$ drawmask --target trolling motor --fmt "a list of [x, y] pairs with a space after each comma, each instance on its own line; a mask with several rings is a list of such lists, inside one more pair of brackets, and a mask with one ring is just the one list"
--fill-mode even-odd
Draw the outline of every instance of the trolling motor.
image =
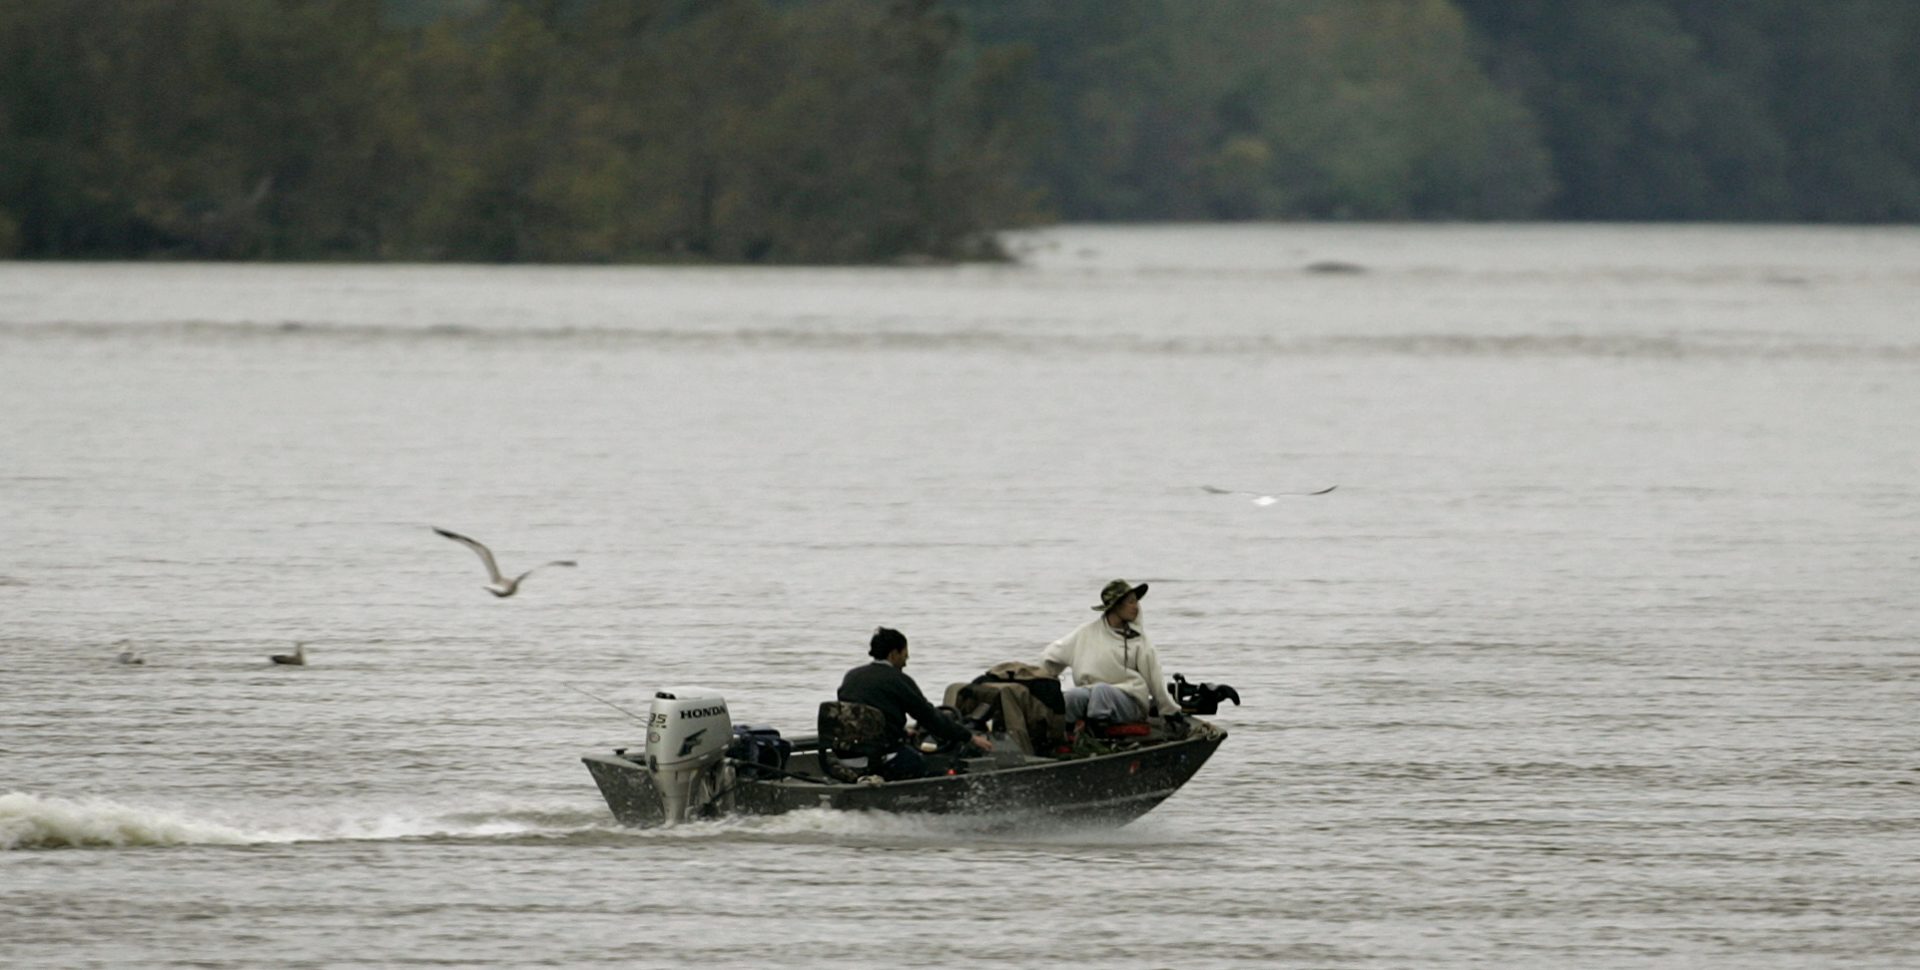
[[1234, 688], [1225, 684], [1202, 683], [1194, 684], [1187, 681], [1181, 673], [1173, 673], [1173, 682], [1168, 684], [1169, 691], [1180, 705], [1182, 713], [1208, 715], [1216, 714], [1221, 700], [1231, 700], [1235, 707], [1241, 704], [1240, 696]]

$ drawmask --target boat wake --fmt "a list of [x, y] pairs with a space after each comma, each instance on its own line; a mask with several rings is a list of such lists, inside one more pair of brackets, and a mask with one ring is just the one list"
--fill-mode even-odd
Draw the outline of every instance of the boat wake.
[[1153, 820], [1139, 820], [1123, 828], [1105, 824], [1083, 824], [1070, 819], [1025, 813], [942, 815], [877, 811], [855, 811], [807, 808], [772, 816], [737, 815], [662, 827], [617, 829], [618, 837], [629, 840], [673, 842], [700, 841], [799, 844], [855, 844], [873, 846], [914, 846], [964, 844], [976, 847], [987, 844], [1068, 846], [1077, 845], [1143, 847], [1190, 844], [1190, 836], [1170, 834]]
[[347, 815], [321, 808], [280, 813], [270, 822], [215, 817], [194, 812], [127, 804], [98, 798], [66, 798], [15, 792], [0, 795], [0, 851], [202, 845], [235, 846], [322, 842], [399, 840], [522, 839], [552, 840], [622, 831], [598, 811], [537, 810], [533, 809], [447, 813], [398, 809], [362, 815]]
[[1010, 844], [1083, 844], [1145, 846], [1179, 840], [1145, 821], [1123, 828], [1075, 825], [1071, 821], [1020, 815], [935, 815], [809, 809], [776, 816], [734, 816], [646, 830], [621, 826], [599, 809], [511, 808], [454, 813], [398, 809], [352, 814], [318, 806], [303, 810], [279, 810], [272, 821], [251, 820], [228, 812], [201, 812], [130, 804], [92, 797], [70, 798], [15, 792], [0, 795], [0, 851], [188, 846], [235, 846], [368, 841], [462, 841], [606, 844], [640, 842], [744, 842], [897, 845], [998, 842]]
[[117, 846], [148, 846], [194, 844], [241, 845], [262, 840], [242, 830], [162, 812], [94, 800], [76, 801], [18, 793], [0, 794], [0, 850]]

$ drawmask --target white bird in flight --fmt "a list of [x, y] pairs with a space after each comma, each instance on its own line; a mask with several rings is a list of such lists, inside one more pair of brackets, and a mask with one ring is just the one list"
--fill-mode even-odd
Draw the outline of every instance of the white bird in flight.
[[558, 560], [545, 563], [509, 579], [502, 574], [491, 551], [483, 544], [471, 538], [434, 526], [433, 531], [442, 536], [466, 546], [479, 556], [489, 575], [491, 583], [483, 588], [497, 597], [502, 598], [514, 595], [520, 584], [536, 571], [547, 566], [576, 567], [577, 562], [569, 560]]
[[1337, 485], [1314, 491], [1300, 492], [1262, 493], [1250, 491], [1225, 489], [1209, 485], [1201, 485], [1203, 490], [1212, 494], [1250, 496], [1252, 504], [1265, 507], [1276, 503], [1281, 496], [1310, 496], [1327, 494], [1335, 489]]
[[304, 648], [305, 642], [296, 642], [295, 651], [291, 654], [282, 654], [270, 655], [270, 660], [273, 664], [303, 666], [307, 664], [307, 660]]

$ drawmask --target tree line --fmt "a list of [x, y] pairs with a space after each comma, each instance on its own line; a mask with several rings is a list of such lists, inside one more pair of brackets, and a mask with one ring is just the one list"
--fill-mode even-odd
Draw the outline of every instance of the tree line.
[[654, 259], [859, 263], [908, 255], [954, 258], [991, 254], [991, 229], [1029, 219], [1034, 200], [1018, 162], [1030, 151], [1000, 106], [1022, 67], [1018, 53], [970, 49], [953, 14], [932, 0], [827, 0], [797, 5], [744, 0], [558, 0], [471, 3], [431, 18], [378, 0], [34, 0], [0, 6], [0, 244], [24, 256], [166, 255], [201, 258], [583, 261]]
[[1913, 222], [1920, 205], [1920, 3], [1889, 0], [1149, 0], [32, 0], [0, 5], [0, 257], [538, 261], [856, 262], [994, 257], [994, 231], [1056, 219], [1664, 219]]
[[1050, 128], [1034, 169], [1058, 212], [1069, 219], [1460, 219], [1910, 221], [1920, 219], [1920, 4], [1907, 0], [1237, 0], [1054, 0], [1044, 3], [959, 0], [979, 41], [1030, 46]]

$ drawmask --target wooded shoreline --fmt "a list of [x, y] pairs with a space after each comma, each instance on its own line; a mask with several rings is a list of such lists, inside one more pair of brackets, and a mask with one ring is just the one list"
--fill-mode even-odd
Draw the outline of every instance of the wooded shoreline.
[[40, 0], [0, 6], [0, 258], [856, 263], [997, 258], [996, 231], [1058, 220], [1651, 220], [1910, 223], [1920, 218], [1920, 8], [1904, 0], [1686, 2], [1682, 0], [1047, 0]]

